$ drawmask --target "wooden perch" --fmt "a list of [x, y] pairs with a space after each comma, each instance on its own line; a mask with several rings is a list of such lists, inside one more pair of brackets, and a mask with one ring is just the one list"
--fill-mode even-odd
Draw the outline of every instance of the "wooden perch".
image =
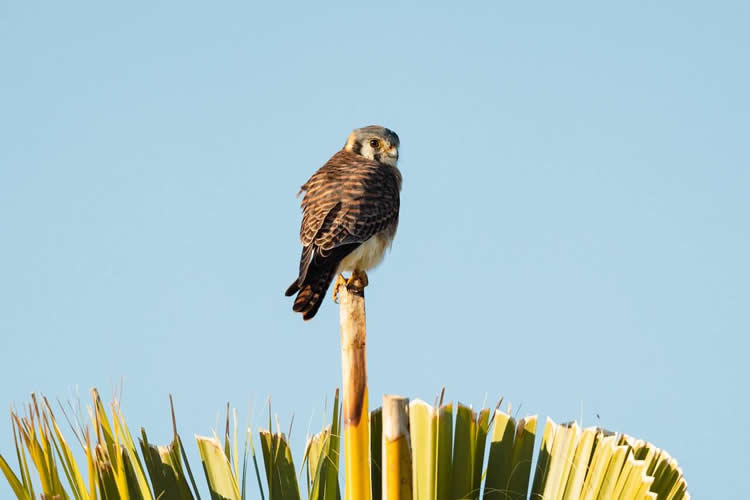
[[345, 500], [371, 500], [369, 418], [366, 363], [366, 326], [364, 292], [365, 281], [355, 274], [349, 284], [340, 286], [338, 293], [340, 308], [344, 436], [345, 450]]

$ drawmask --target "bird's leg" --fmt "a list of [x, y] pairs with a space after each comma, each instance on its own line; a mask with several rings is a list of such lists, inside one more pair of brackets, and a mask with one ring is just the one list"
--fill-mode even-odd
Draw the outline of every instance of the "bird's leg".
[[335, 282], [333, 286], [333, 299], [335, 303], [339, 302], [338, 297], [340, 286], [346, 286], [348, 290], [362, 292], [365, 287], [369, 284], [368, 276], [364, 270], [355, 270], [347, 280], [342, 274], [338, 274]]
[[347, 287], [353, 289], [361, 291], [367, 286], [369, 282], [367, 274], [364, 270], [354, 270], [349, 278], [346, 282]]
[[333, 286], [333, 301], [338, 304], [338, 295], [339, 287], [342, 286], [347, 286], [348, 283], [346, 279], [343, 275], [339, 273]]

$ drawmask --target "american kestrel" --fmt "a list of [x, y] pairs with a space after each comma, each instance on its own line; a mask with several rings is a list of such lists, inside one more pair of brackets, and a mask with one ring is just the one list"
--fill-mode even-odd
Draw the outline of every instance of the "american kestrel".
[[304, 321], [314, 318], [334, 277], [344, 271], [353, 271], [350, 281], [359, 278], [366, 284], [367, 277], [365, 271], [379, 265], [392, 242], [397, 229], [402, 177], [397, 167], [399, 139], [395, 132], [380, 126], [369, 126], [352, 131], [343, 149], [334, 154], [301, 188], [298, 194], [305, 193], [301, 203], [303, 214], [300, 232], [302, 247], [298, 277], [286, 291], [286, 296], [297, 294], [292, 310], [302, 313]]

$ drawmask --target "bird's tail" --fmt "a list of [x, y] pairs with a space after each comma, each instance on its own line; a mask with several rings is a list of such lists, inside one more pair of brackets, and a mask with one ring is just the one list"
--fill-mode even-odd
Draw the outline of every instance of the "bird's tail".
[[339, 263], [348, 255], [358, 247], [360, 243], [351, 243], [336, 247], [327, 253], [319, 252], [311, 247], [305, 247], [301, 256], [299, 277], [289, 286], [285, 293], [286, 297], [298, 294], [293, 305], [293, 311], [302, 313], [304, 320], [309, 320], [313, 318], [319, 309], [325, 297], [327, 291], [336, 273]]
[[285, 294], [289, 296], [298, 293], [293, 305], [293, 311], [302, 313], [304, 320], [309, 320], [313, 318], [318, 311], [325, 297], [327, 291], [335, 275], [335, 267], [328, 266], [307, 274], [303, 283], [299, 284], [299, 279], [294, 281], [286, 291]]
[[300, 288], [299, 283], [299, 278], [298, 278], [291, 284], [285, 292], [285, 296], [289, 297], [295, 294], [299, 291]]

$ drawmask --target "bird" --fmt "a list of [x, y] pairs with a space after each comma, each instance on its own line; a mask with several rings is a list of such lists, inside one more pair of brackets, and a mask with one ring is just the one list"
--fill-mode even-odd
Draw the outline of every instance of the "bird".
[[[334, 278], [338, 277], [334, 292], [334, 302], [337, 298], [338, 286], [355, 284], [362, 289], [368, 282], [366, 271], [378, 265], [392, 244], [398, 225], [402, 176], [397, 166], [400, 142], [398, 135], [390, 129], [375, 124], [352, 130], [342, 149], [336, 153], [302, 185], [297, 195], [304, 193], [301, 204], [303, 214], [300, 231], [300, 239], [302, 246], [298, 276], [285, 292], [286, 296], [296, 295], [292, 309], [301, 314], [305, 321], [312, 319], [317, 313]], [[351, 271], [350, 279], [345, 279], [341, 273]]]

